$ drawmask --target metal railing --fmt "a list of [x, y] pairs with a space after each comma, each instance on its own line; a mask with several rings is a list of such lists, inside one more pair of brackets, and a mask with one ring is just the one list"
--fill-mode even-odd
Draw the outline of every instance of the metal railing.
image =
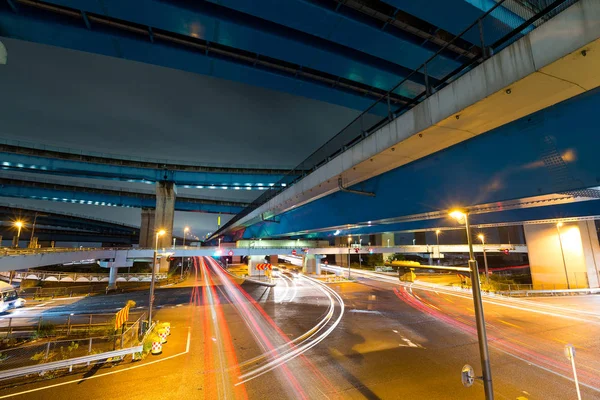
[[[29, 270], [26, 272], [15, 272], [12, 278], [14, 282], [27, 279], [44, 281], [48, 280], [62, 282], [107, 282], [109, 279], [109, 273], [70, 272]], [[151, 280], [152, 273], [119, 273], [117, 277], [118, 281], [147, 281]], [[167, 279], [167, 273], [156, 273], [156, 279], [158, 280]], [[0, 274], [1, 277], [10, 278], [10, 271], [2, 271]]]
[[[76, 314], [40, 316], [36, 318], [28, 317], [4, 317], [0, 318], [0, 338], [5, 339], [20, 337], [36, 337], [40, 338], [49, 337], [64, 336], [64, 337], [85, 335], [90, 336], [102, 333], [102, 336], [111, 331], [114, 317], [114, 312], [109, 314]], [[135, 321], [125, 323], [126, 327], [130, 327], [138, 323], [145, 314], [141, 313], [132, 313], [130, 318], [135, 318]]]
[[[526, 20], [522, 16], [523, 5], [518, 0], [500, 0], [414, 70], [334, 136], [309, 156], [272, 187], [257, 198], [248, 206], [220, 228], [211, 238], [217, 237], [219, 233], [224, 231], [262, 205], [337, 156], [356, 145], [399, 116], [408, 111], [485, 61], [495, 53], [510, 45], [529, 32], [547, 21], [578, 0], [560, 0], [548, 1], [545, 7], [538, 10]], [[458, 67], [446, 72], [444, 76], [432, 76], [430, 71], [442, 64], [451, 46], [459, 42], [473, 43], [468, 50], [474, 57], [461, 56], [456, 59], [461, 63]], [[411, 99], [403, 105], [396, 99], [400, 95]]]
[[[119, 334], [111, 325], [106, 328], [113, 328], [114, 334], [81, 338], [75, 338], [56, 340], [22, 346], [8, 349], [0, 350], [0, 379], [7, 379], [13, 377], [68, 367], [79, 364], [87, 364], [99, 360], [127, 355], [141, 352], [142, 322], [146, 317], [145, 312], [131, 323], [127, 324], [128, 328], [123, 328]], [[72, 333], [75, 325], [71, 324], [70, 329]], [[111, 318], [110, 323], [114, 322]]]
[[[9, 368], [11, 369], [0, 369], [0, 380], [3, 380], [23, 376], [62, 369], [67, 369], [72, 370], [73, 366], [82, 365], [89, 365], [93, 362], [131, 355], [133, 358], [136, 353], [140, 353], [143, 349], [143, 345], [134, 346], [117, 350], [108, 351], [76, 357], [71, 357], [72, 350], [67, 350], [69, 357], [65, 359], [56, 361], [49, 361], [38, 364]], [[72, 341], [67, 347], [69, 349], [79, 349], [78, 343]], [[0, 361], [0, 366], [10, 366], [9, 358]], [[41, 353], [35, 353], [33, 357]], [[50, 354], [49, 351], [43, 354]]]

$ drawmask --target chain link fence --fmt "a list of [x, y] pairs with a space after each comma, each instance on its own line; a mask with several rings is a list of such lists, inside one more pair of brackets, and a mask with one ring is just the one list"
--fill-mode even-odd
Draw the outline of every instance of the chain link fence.
[[[106, 325], [106, 320], [103, 326], [104, 330], [111, 333], [103, 335], [96, 335], [84, 338], [75, 338], [47, 341], [43, 339], [36, 343], [8, 349], [0, 350], [0, 371], [68, 359], [133, 347], [141, 344], [142, 330], [142, 324], [146, 317], [145, 313], [138, 315], [136, 320], [124, 325], [123, 329], [114, 330], [114, 320], [110, 321], [111, 325]], [[74, 321], [79, 323], [86, 318], [93, 322], [93, 316], [82, 316], [81, 320]], [[91, 323], [87, 329], [93, 329]], [[71, 324], [72, 327], [79, 324]]]

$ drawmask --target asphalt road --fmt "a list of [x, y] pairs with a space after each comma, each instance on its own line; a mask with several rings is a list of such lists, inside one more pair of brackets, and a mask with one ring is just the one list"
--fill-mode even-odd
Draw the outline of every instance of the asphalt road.
[[[471, 303], [468, 294], [415, 285], [411, 287], [400, 285], [394, 278], [357, 276], [357, 281], [329, 284], [330, 291], [318, 283], [302, 277], [281, 276], [273, 289], [252, 285], [238, 286], [208, 261], [197, 265], [198, 273], [181, 286], [159, 289], [156, 294], [157, 318], [172, 323], [172, 332], [162, 354], [137, 363], [127, 362], [65, 377], [5, 388], [0, 391], [0, 398], [53, 399], [177, 399], [181, 398], [320, 399], [483, 399], [483, 387], [478, 381], [472, 388], [464, 388], [460, 381], [460, 370], [465, 363], [471, 364], [477, 373], [481, 371]], [[577, 350], [576, 360], [582, 383], [582, 398], [588, 399], [600, 398], [598, 342], [599, 326], [597, 297], [577, 297], [561, 301], [553, 300], [530, 301], [488, 298], [485, 303], [496, 399], [575, 399], [576, 393], [562, 348], [565, 342], [573, 343]], [[147, 305], [147, 292], [78, 299], [51, 307], [41, 312], [109, 312], [132, 298], [140, 308]]]

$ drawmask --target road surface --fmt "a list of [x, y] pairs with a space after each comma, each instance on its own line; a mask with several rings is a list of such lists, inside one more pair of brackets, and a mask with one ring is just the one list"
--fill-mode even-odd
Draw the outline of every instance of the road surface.
[[[467, 362], [480, 371], [471, 300], [466, 292], [451, 292], [422, 285], [402, 285], [393, 277], [355, 273], [356, 281], [324, 285], [300, 275], [279, 276], [276, 288], [239, 285], [208, 259], [197, 259], [195, 275], [187, 281], [187, 286], [166, 288], [157, 291], [157, 319], [171, 322], [173, 332], [161, 356], [150, 356], [144, 361], [100, 368], [87, 373], [1, 389], [0, 398], [53, 399], [169, 399], [173, 398], [330, 399], [483, 399], [483, 389], [479, 380], [470, 388], [464, 388], [460, 381], [460, 369]], [[576, 394], [562, 349], [566, 341], [576, 346], [584, 399], [600, 398], [598, 343], [599, 325], [595, 297], [581, 297], [563, 302], [550, 300], [534, 301], [486, 298], [485, 304], [496, 399], [573, 399]], [[104, 311], [131, 298], [144, 307], [145, 293], [85, 298], [59, 307], [61, 312], [93, 309]]]

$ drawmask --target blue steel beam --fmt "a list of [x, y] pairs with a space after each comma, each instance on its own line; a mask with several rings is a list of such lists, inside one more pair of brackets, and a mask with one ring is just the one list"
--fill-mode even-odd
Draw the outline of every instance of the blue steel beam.
[[[78, 204], [143, 208], [155, 208], [156, 200], [154, 193], [144, 193], [67, 185], [62, 185], [22, 180], [0, 178], [0, 196], [44, 200]], [[190, 211], [210, 213], [235, 214], [242, 210], [246, 204], [238, 202], [194, 198], [176, 197], [175, 209], [179, 211]]]
[[[257, 2], [249, 2], [241, 0], [207, 0], [210, 2], [273, 22], [350, 48], [356, 49], [366, 54], [401, 65], [412, 70], [417, 68], [427, 59], [442, 46], [426, 46], [422, 37], [416, 36], [405, 31], [396, 31], [393, 35], [391, 30], [382, 29], [384, 22], [374, 18], [368, 18], [352, 9], [347, 1], [331, 2], [299, 0], [280, 1], [272, 0]], [[434, 77], [441, 78], [460, 65], [454, 60], [458, 54], [451, 53], [446, 57], [442, 57], [431, 64], [431, 68], [428, 72]], [[357, 8], [363, 9], [369, 6], [361, 3]], [[424, 36], [429, 35], [423, 31]], [[339, 7], [333, 8], [334, 4]]]
[[[557, 220], [573, 218], [600, 217], [600, 200], [590, 200], [563, 204], [559, 204], [528, 208], [513, 209], [479, 214], [471, 214], [469, 220], [471, 225], [489, 225], [508, 224], [513, 225], [546, 220]], [[433, 231], [440, 228], [460, 228], [459, 224], [452, 218], [445, 216], [440, 218], [436, 218], [386, 224], [368, 223], [358, 227], [339, 227], [339, 229], [314, 232], [297, 232], [291, 237], [303, 237], [308, 239], [341, 237], [349, 235], [365, 235], [390, 232]]]
[[[85, 28], [79, 9], [66, 9], [38, 1], [18, 0], [31, 7], [14, 14], [9, 8], [0, 9], [0, 34], [12, 37], [112, 56], [162, 65], [239, 81], [362, 109], [410, 71], [405, 68], [381, 59], [364, 61], [365, 56], [349, 55], [353, 49], [320, 48], [315, 44], [305, 43], [306, 37], [301, 40], [288, 32], [263, 31], [256, 21], [246, 27], [238, 21], [224, 21], [218, 24], [215, 16], [205, 17], [198, 13], [166, 6], [157, 2], [142, 4], [140, 8], [148, 11], [143, 13], [127, 8], [135, 2], [118, 3], [109, 8], [114, 11], [109, 18], [93, 3], [87, 4], [93, 11], [85, 10], [93, 29]], [[421, 81], [414, 85], [406, 85], [402, 96], [411, 96], [422, 91]], [[397, 95], [392, 100], [404, 101], [405, 97]], [[277, 49], [278, 53], [265, 55], [263, 51], [273, 51]], [[214, 37], [213, 29], [222, 33]], [[165, 28], [153, 27], [152, 22]], [[368, 96], [360, 101], [360, 95]], [[126, 18], [132, 17], [133, 23]]]
[[7, 170], [48, 174], [66, 176], [150, 183], [165, 181], [173, 182], [181, 187], [244, 190], [264, 190], [273, 186], [286, 175], [287, 170], [250, 169], [166, 164], [162, 165], [151, 162], [134, 161], [63, 153], [0, 144], [0, 168]]
[[278, 236], [351, 224], [364, 224], [368, 221], [376, 221], [442, 211], [458, 206], [465, 207], [557, 193], [563, 193], [595, 187], [600, 184], [600, 165], [597, 161], [597, 150], [600, 138], [591, 134], [595, 129], [593, 116], [600, 105], [600, 89], [596, 89], [533, 114], [412, 163], [375, 177], [352, 188], [376, 193], [376, 198], [342, 192], [338, 192], [295, 209], [277, 217], [278, 223], [260, 222], [246, 229], [243, 238]]
[[[202, 39], [215, 43], [231, 46], [251, 53], [283, 60], [351, 79], [382, 89], [388, 89], [403, 77], [400, 72], [408, 73], [420, 65], [423, 60], [429, 57], [434, 53], [417, 45], [398, 38], [392, 48], [404, 56], [395, 58], [399, 62], [391, 62], [381, 53], [375, 56], [356, 50], [351, 41], [346, 41], [343, 46], [311, 29], [307, 34], [296, 26], [292, 27], [230, 8], [215, 2], [178, 0], [148, 2], [143, 0], [131, 0], [127, 2], [110, 0], [99, 3], [94, 0], [73, 1], [69, 0], [50, 0], [49, 3], [85, 10], [89, 13], [93, 13]], [[330, 10], [321, 9], [321, 18], [315, 18], [315, 12], [307, 13], [306, 4], [287, 1], [279, 2], [281, 11], [292, 15], [304, 25], [331, 30], [331, 25], [323, 18], [336, 16]], [[367, 31], [363, 30], [354, 33], [367, 35], [365, 40], [381, 41], [381, 32]], [[360, 26], [347, 27], [340, 25], [336, 28], [343, 34], [352, 35]], [[446, 68], [453, 69], [459, 65], [449, 58]], [[262, 8], [262, 3], [252, 1], [252, 8]], [[432, 71], [433, 76], [444, 76], [444, 71]]]
[[[432, 0], [424, 1], [402, 0], [385, 0], [385, 2], [399, 9], [431, 23], [453, 34], [457, 35], [496, 3], [491, 0]], [[492, 18], [487, 18], [482, 22], [485, 40], [487, 44], [492, 43], [523, 23], [524, 19], [502, 6], [492, 12]], [[464, 38], [473, 44], [480, 45], [480, 38], [478, 29], [472, 29], [465, 34]]]

